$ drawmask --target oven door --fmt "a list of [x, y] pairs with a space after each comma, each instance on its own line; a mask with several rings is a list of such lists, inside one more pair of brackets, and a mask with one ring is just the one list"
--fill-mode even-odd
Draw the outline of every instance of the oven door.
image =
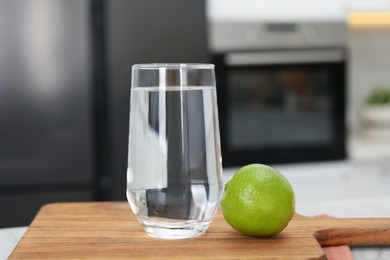
[[222, 150], [224, 166], [240, 166], [250, 163], [264, 163], [268, 164], [342, 159], [346, 158], [345, 139], [345, 110], [346, 62], [345, 51], [341, 49], [326, 49], [324, 50], [302, 50], [228, 53], [215, 56]]

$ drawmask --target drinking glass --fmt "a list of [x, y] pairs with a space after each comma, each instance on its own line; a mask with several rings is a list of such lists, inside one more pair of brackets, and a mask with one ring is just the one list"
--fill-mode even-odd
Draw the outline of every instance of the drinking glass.
[[223, 191], [221, 153], [214, 69], [214, 64], [138, 64], [132, 66], [132, 77], [130, 115], [127, 181], [127, 197], [132, 210], [148, 235], [159, 238], [176, 239], [195, 237], [204, 233], [207, 229], [218, 208]]

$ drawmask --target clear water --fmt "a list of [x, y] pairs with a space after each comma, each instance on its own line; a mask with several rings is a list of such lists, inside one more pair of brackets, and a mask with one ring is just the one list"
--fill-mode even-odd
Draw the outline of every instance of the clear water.
[[167, 238], [179, 238], [192, 237], [204, 233], [213, 217], [218, 207], [222, 192], [222, 171], [217, 108], [215, 87], [189, 87], [185, 88], [173, 87], [168, 88], [164, 91], [153, 88], [138, 88], [132, 89], [130, 123], [128, 172], [127, 177], [127, 195], [131, 208], [147, 232], [153, 236]]

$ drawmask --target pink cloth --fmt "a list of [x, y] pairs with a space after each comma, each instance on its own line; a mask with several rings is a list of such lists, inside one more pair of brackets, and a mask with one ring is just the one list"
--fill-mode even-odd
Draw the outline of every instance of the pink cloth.
[[328, 260], [353, 260], [353, 256], [349, 247], [350, 246], [344, 245], [342, 246], [335, 246], [323, 247], [323, 249], [326, 255]]
[[[323, 247], [323, 249], [326, 255], [328, 260], [352, 260], [354, 259], [351, 251], [349, 246], [347, 245], [343, 245], [341, 246], [333, 246]], [[322, 214], [315, 217], [324, 218], [331, 218], [333, 217], [325, 214]]]

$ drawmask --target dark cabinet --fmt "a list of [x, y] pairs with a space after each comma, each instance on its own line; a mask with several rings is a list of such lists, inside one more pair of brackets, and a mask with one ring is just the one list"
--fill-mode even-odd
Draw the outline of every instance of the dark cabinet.
[[205, 1], [175, 0], [156, 1], [150, 0], [36, 0], [30, 1], [0, 0], [0, 209], [0, 227], [28, 225], [41, 206], [49, 202], [99, 200], [125, 200], [129, 102], [131, 64], [147, 62], [207, 62]]

